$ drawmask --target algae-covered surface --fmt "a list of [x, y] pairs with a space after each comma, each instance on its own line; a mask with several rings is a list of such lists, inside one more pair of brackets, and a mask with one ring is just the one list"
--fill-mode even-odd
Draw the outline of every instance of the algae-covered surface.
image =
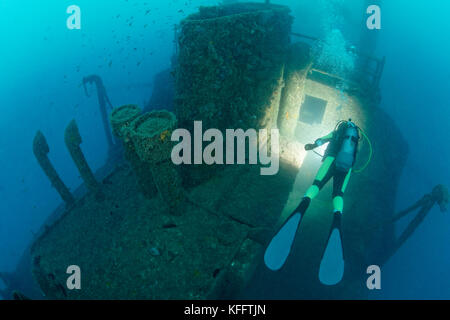
[[137, 130], [140, 134], [154, 134], [170, 126], [171, 121], [169, 119], [161, 118], [149, 118], [138, 127]]
[[137, 106], [133, 105], [126, 105], [116, 109], [113, 113], [112, 120], [116, 122], [125, 121], [131, 118], [134, 118], [139, 115], [141, 111]]
[[[261, 232], [268, 232], [279, 217], [295, 178], [296, 170], [288, 166], [283, 166], [281, 175], [260, 178], [257, 167], [245, 166], [224, 167], [225, 171], [208, 182], [189, 191], [189, 199], [184, 203], [181, 215], [170, 215], [157, 197], [148, 200], [138, 192], [134, 175], [128, 166], [124, 165], [104, 180], [103, 188], [106, 198], [104, 202], [98, 202], [89, 194], [41, 236], [32, 249], [33, 273], [42, 290], [49, 298], [68, 299], [200, 299], [232, 296], [243, 287], [258, 263], [264, 237]], [[68, 290], [65, 285], [68, 277], [66, 270], [69, 265], [80, 266], [82, 279], [82, 290]], [[256, 179], [265, 180], [269, 183], [255, 183]], [[277, 192], [272, 192], [275, 184]]]
[[282, 75], [286, 52], [289, 44], [289, 35], [292, 22], [288, 7], [255, 3], [238, 3], [227, 6], [201, 7], [198, 13], [189, 16], [180, 23], [178, 64], [175, 72], [176, 87], [175, 107], [177, 118], [181, 126], [189, 128], [194, 120], [202, 119], [204, 127], [221, 128], [228, 128], [238, 125], [242, 128], [255, 128], [272, 127], [276, 122], [276, 109], [271, 102], [276, 90], [280, 90], [280, 79]]

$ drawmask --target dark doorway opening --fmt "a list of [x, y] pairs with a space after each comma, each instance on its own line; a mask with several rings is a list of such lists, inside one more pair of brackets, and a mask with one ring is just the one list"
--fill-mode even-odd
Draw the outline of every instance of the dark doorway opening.
[[299, 121], [310, 124], [311, 125], [315, 124], [319, 124], [322, 122], [326, 107], [327, 101], [322, 99], [306, 95], [303, 103], [300, 109]]

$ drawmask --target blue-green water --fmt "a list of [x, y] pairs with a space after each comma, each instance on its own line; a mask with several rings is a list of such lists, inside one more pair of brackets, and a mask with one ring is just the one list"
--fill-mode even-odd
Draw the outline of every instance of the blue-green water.
[[[51, 160], [67, 185], [73, 189], [82, 182], [64, 145], [63, 132], [68, 122], [74, 118], [79, 125], [86, 157], [93, 169], [99, 168], [106, 160], [107, 150], [96, 96], [86, 97], [81, 84], [82, 77], [91, 74], [100, 74], [114, 106], [131, 103], [146, 105], [152, 93], [154, 75], [170, 66], [170, 59], [174, 51], [174, 25], [202, 5], [216, 5], [219, 1], [201, 0], [121, 0], [27, 1], [3, 0], [0, 4], [0, 103], [2, 114], [0, 120], [0, 271], [12, 271], [36, 231], [60, 202], [59, 196], [51, 186], [32, 155], [31, 143], [37, 130], [43, 130], [51, 149]], [[447, 36], [450, 31], [450, 23], [447, 17], [450, 7], [448, 1], [433, 0], [429, 1], [381, 1], [382, 27], [378, 34], [375, 56], [386, 56], [386, 64], [381, 83], [382, 107], [395, 121], [409, 144], [410, 154], [399, 187], [396, 204], [398, 211], [410, 205], [438, 183], [449, 184], [450, 135], [448, 129], [450, 117], [450, 64], [448, 60], [450, 45]], [[434, 208], [413, 236], [382, 269], [382, 290], [371, 293], [371, 298], [450, 299], [450, 253], [449, 236], [450, 216]], [[323, 38], [333, 29], [339, 29], [348, 43], [358, 47], [366, 5], [364, 0], [319, 1], [305, 0], [271, 2], [290, 6], [294, 17], [293, 31]], [[81, 30], [70, 30], [66, 28], [67, 7], [73, 3], [81, 7]], [[400, 221], [397, 227], [399, 233], [408, 221]]]

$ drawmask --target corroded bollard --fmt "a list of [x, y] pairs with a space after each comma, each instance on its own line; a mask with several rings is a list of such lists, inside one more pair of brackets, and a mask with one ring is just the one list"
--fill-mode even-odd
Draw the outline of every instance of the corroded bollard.
[[137, 153], [141, 160], [149, 164], [151, 169], [152, 176], [158, 190], [158, 194], [163, 201], [168, 205], [171, 214], [179, 214], [179, 206], [184, 198], [181, 180], [176, 167], [172, 162], [170, 158], [173, 144], [171, 140], [171, 135], [177, 124], [176, 118], [173, 113], [166, 111], [154, 111], [145, 114], [139, 117], [133, 122], [132, 127], [131, 138], [135, 146]]
[[61, 179], [48, 158], [47, 154], [49, 153], [49, 147], [45, 138], [41, 131], [37, 131], [37, 132], [33, 141], [33, 152], [39, 164], [49, 179], [52, 185], [57, 191], [67, 206], [72, 205], [75, 201], [74, 197], [66, 186]]
[[101, 190], [100, 185], [95, 178], [88, 164], [80, 147], [82, 140], [75, 120], [72, 120], [66, 128], [65, 133], [65, 143], [75, 164], [78, 169], [81, 176], [89, 191], [93, 192], [96, 195], [97, 199], [102, 199], [103, 195]]
[[130, 163], [135, 173], [140, 188], [142, 192], [146, 197], [151, 198], [156, 195], [157, 190], [152, 178], [150, 166], [149, 164], [141, 160], [137, 154], [133, 143], [130, 138], [130, 128], [133, 121], [141, 115], [142, 111], [137, 105], [125, 105], [118, 108], [114, 109], [110, 117], [111, 126], [114, 134], [122, 140], [124, 147], [125, 157]]
[[142, 110], [136, 105], [131, 104], [129, 105], [124, 105], [120, 107], [114, 109], [110, 116], [110, 120], [113, 133], [118, 137], [124, 139], [126, 135], [125, 133], [126, 129], [130, 128], [131, 123], [138, 117], [142, 114]]

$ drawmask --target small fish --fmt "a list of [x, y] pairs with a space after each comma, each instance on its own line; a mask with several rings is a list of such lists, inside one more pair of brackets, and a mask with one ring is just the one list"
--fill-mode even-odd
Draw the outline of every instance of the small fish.
[[289, 118], [289, 114], [290, 113], [286, 112], [286, 117], [287, 121]]

